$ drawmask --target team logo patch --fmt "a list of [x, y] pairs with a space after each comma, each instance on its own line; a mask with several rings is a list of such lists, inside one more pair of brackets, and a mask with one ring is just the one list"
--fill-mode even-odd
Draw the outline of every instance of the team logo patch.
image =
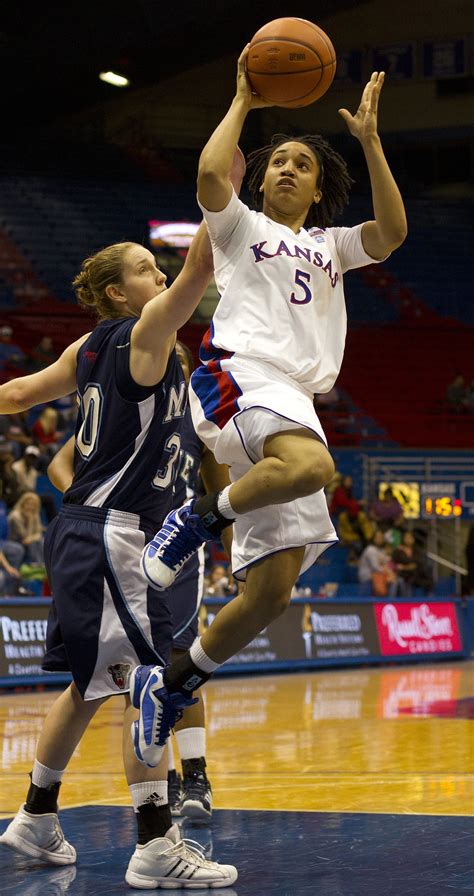
[[112, 664], [107, 667], [107, 671], [111, 676], [115, 684], [122, 690], [126, 688], [131, 667], [131, 664], [115, 663], [117, 664]]
[[196, 688], [200, 684], [202, 683], [203, 679], [197, 675], [193, 675], [184, 683], [183, 688], [190, 691]]

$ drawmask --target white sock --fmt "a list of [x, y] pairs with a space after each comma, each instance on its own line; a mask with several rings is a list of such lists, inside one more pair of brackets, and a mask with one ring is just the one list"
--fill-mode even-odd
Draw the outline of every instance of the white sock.
[[140, 806], [146, 803], [154, 803], [158, 806], [163, 806], [168, 804], [168, 782], [167, 781], [147, 781], [129, 786], [133, 807], [136, 813]]
[[191, 759], [205, 757], [206, 747], [206, 731], [204, 727], [192, 727], [175, 731], [175, 735], [179, 750], [181, 760]]
[[45, 788], [62, 780], [65, 770], [57, 770], [49, 768], [43, 765], [35, 758], [33, 766], [31, 779], [33, 784], [39, 787]]
[[167, 740], [168, 756], [168, 771], [176, 770], [176, 766], [174, 756], [174, 754], [171, 735]]
[[198, 636], [193, 643], [190, 649], [190, 657], [192, 661], [200, 670], [209, 674], [213, 673], [222, 663], [217, 663], [211, 660], [204, 651], [201, 646], [201, 640]]
[[224, 517], [228, 519], [234, 519], [237, 514], [232, 507], [230, 501], [229, 494], [231, 486], [229, 485], [222, 490], [219, 494], [217, 500], [217, 508], [220, 514]]

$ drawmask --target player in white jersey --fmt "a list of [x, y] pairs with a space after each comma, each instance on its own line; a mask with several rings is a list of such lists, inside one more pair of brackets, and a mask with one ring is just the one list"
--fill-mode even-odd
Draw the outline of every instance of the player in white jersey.
[[350, 179], [343, 159], [320, 136], [278, 138], [250, 157], [250, 186], [261, 200], [262, 212], [251, 211], [238, 199], [226, 174], [249, 110], [266, 104], [251, 92], [245, 69], [247, 47], [239, 58], [236, 93], [229, 110], [201, 153], [197, 197], [208, 227], [213, 249], [216, 282], [221, 298], [209, 332], [201, 348], [202, 363], [191, 378], [191, 406], [196, 432], [220, 462], [229, 464], [232, 484], [217, 495], [200, 498], [170, 515], [143, 554], [143, 565], [151, 583], [166, 588], [202, 541], [217, 538], [224, 527], [235, 519], [232, 555], [234, 576], [245, 581], [245, 591], [225, 606], [204, 635], [193, 644], [187, 657], [165, 669], [140, 667], [132, 673], [136, 689], [142, 690], [142, 703], [150, 687], [163, 686], [153, 714], [142, 714], [142, 736], [149, 739], [151, 726], [155, 725], [155, 749], [149, 748], [148, 757], [158, 760], [166, 734], [162, 708], [171, 693], [175, 704], [210, 677], [215, 669], [248, 643], [287, 607], [296, 578], [337, 538], [328, 513], [323, 489], [335, 472], [324, 434], [313, 407], [313, 395], [332, 389], [342, 361], [346, 329], [342, 276], [346, 270], [382, 260], [406, 239], [406, 221], [403, 202], [384, 155], [377, 131], [377, 108], [384, 75], [374, 71], [355, 115], [339, 110], [351, 133], [360, 141], [368, 165], [375, 218], [354, 228], [331, 228], [331, 221], [347, 202]]

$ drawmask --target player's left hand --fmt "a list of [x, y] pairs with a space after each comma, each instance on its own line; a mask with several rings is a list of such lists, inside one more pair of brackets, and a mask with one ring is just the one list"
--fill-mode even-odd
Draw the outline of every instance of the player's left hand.
[[365, 86], [359, 107], [353, 117], [348, 110], [343, 108], [338, 110], [341, 116], [345, 122], [351, 134], [363, 143], [364, 140], [377, 135], [377, 122], [378, 102], [380, 94], [384, 81], [384, 72], [373, 72], [369, 81]]

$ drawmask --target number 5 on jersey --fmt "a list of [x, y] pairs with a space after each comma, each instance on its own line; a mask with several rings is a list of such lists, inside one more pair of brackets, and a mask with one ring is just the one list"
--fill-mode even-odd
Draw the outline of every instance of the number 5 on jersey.
[[294, 304], [301, 305], [309, 303], [312, 298], [312, 292], [308, 285], [311, 283], [311, 273], [296, 269], [295, 274], [295, 283], [303, 290], [301, 291], [298, 298], [294, 291], [290, 297], [290, 302]]

